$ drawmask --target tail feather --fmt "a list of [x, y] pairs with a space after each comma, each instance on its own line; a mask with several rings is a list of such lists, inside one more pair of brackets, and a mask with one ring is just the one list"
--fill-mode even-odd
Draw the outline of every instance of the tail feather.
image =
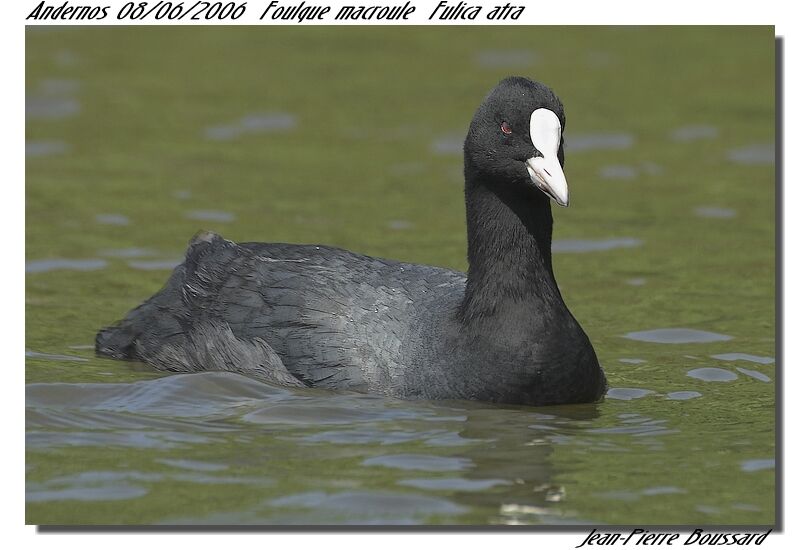
[[144, 360], [142, 349], [151, 354], [165, 344], [179, 345], [184, 342], [194, 323], [203, 319], [195, 318], [197, 314], [209, 309], [205, 303], [215, 295], [214, 281], [220, 281], [206, 271], [214, 262], [202, 262], [209, 254], [235, 245], [216, 234], [207, 232], [200, 232], [190, 241], [184, 262], [176, 267], [166, 284], [161, 290], [142, 304], [128, 313], [124, 319], [99, 331], [95, 340], [95, 351], [99, 354], [119, 359]]
[[98, 354], [120, 359], [141, 360], [161, 370], [176, 372], [192, 372], [212, 370], [234, 372], [264, 381], [290, 386], [302, 387], [306, 385], [289, 372], [273, 348], [260, 338], [245, 339], [236, 337], [229, 325], [217, 315], [219, 291], [227, 276], [231, 263], [243, 253], [235, 244], [213, 233], [201, 231], [191, 240], [183, 263], [177, 267], [164, 287], [156, 294], [131, 312], [122, 320], [113, 326], [101, 330], [96, 337], [95, 349]]
[[177, 337], [185, 332], [184, 322], [185, 310], [180, 306], [181, 300], [175, 294], [177, 286], [183, 278], [183, 265], [176, 268], [165, 287], [155, 295], [127, 314], [125, 318], [113, 325], [102, 329], [97, 334], [95, 340], [95, 350], [97, 354], [120, 359], [141, 359], [137, 354], [137, 345], [144, 341], [156, 341], [155, 335]]

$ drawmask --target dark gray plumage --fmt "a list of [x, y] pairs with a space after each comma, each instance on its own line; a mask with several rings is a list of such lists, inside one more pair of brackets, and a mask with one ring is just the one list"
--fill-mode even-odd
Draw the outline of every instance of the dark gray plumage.
[[565, 124], [562, 105], [549, 88], [526, 79], [513, 77], [501, 81], [478, 109], [465, 142], [465, 165], [469, 275], [446, 269], [370, 257], [327, 246], [231, 242], [211, 233], [201, 233], [191, 241], [184, 263], [177, 267], [163, 289], [116, 325], [100, 331], [95, 342], [98, 354], [140, 360], [167, 371], [229, 370], [280, 384], [356, 390], [406, 398], [467, 399], [537, 405], [596, 401], [605, 393], [605, 379], [588, 338], [565, 306], [553, 276], [550, 253], [552, 218], [548, 194], [558, 201], [558, 194], [537, 181], [525, 164], [548, 155], [536, 149], [527, 126], [537, 108], [551, 110], [558, 132], [558, 164], [564, 165], [560, 132]]

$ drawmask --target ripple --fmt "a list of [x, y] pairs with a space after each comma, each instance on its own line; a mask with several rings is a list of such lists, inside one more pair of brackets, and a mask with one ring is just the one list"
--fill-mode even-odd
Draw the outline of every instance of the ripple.
[[186, 218], [194, 220], [219, 222], [224, 223], [233, 222], [237, 217], [233, 214], [228, 212], [216, 210], [193, 210], [185, 213]]
[[671, 133], [671, 140], [679, 142], [689, 142], [701, 140], [713, 139], [717, 137], [719, 133], [716, 127], [708, 125], [689, 125], [677, 128]]
[[730, 371], [723, 369], [711, 367], [707, 367], [705, 368], [700, 368], [691, 370], [687, 372], [687, 376], [709, 382], [727, 382], [735, 380], [739, 377], [736, 374]]
[[130, 221], [128, 217], [120, 214], [115, 214], [97, 214], [95, 217], [95, 221], [100, 224], [122, 226], [126, 226], [130, 224]]
[[79, 101], [73, 98], [57, 97], [32, 97], [26, 98], [25, 109], [26, 119], [61, 119], [71, 117], [77, 115], [80, 111], [80, 105]]
[[734, 209], [712, 206], [705, 206], [701, 207], [697, 207], [693, 210], [696, 216], [705, 218], [728, 219], [736, 217], [737, 213]]
[[645, 161], [640, 163], [641, 170], [645, 173], [651, 175], [659, 175], [663, 173], [665, 169], [660, 165], [649, 161]]
[[775, 461], [774, 458], [770, 458], [766, 459], [757, 459], [749, 460], [741, 462], [740, 466], [742, 471], [747, 472], [751, 472], [763, 470], [768, 469], [774, 469], [775, 465]]
[[41, 157], [62, 154], [68, 151], [69, 147], [64, 141], [26, 141], [25, 146], [25, 153], [26, 157]]
[[467, 438], [459, 434], [460, 433], [450, 431], [438, 436], [433, 437], [426, 440], [425, 444], [429, 446], [439, 446], [446, 447], [471, 445], [480, 443], [485, 440], [471, 438]]
[[235, 125], [221, 125], [217, 126], [212, 126], [205, 129], [204, 134], [207, 140], [220, 141], [226, 141], [234, 139], [242, 135], [243, 131], [241, 128]]
[[425, 412], [401, 408], [389, 407], [379, 397], [368, 395], [332, 395], [327, 399], [314, 402], [306, 399], [275, 403], [260, 407], [242, 417], [244, 421], [261, 424], [307, 425], [311, 426], [379, 422], [410, 419], [424, 419]]
[[729, 160], [738, 164], [751, 165], [767, 165], [774, 164], [775, 160], [775, 153], [774, 144], [756, 144], [730, 150], [726, 156]]
[[615, 55], [606, 51], [588, 51], [586, 54], [586, 61], [589, 66], [597, 68], [609, 66], [617, 60]]
[[49, 78], [41, 81], [38, 88], [39, 93], [43, 95], [73, 95], [79, 91], [80, 87], [80, 81], [72, 79]]
[[27, 262], [25, 268], [26, 273], [43, 273], [58, 270], [87, 271], [91, 271], [105, 268], [108, 263], [106, 260], [98, 259], [44, 259], [42, 260], [35, 260]]
[[362, 514], [370, 515], [377, 514], [407, 514], [413, 516], [424, 514], [435, 514], [452, 515], [464, 513], [464, 508], [446, 500], [420, 495], [394, 493], [386, 491], [351, 491], [331, 494], [319, 491], [315, 491], [286, 496], [272, 500], [270, 504], [275, 507], [294, 507], [307, 508], [315, 510], [327, 510], [357, 515]]
[[666, 395], [667, 400], [688, 400], [700, 397], [703, 395], [699, 392], [695, 391], [678, 391], [674, 392], [671, 392]]
[[475, 56], [475, 62], [479, 67], [489, 68], [518, 69], [530, 67], [537, 63], [538, 54], [531, 50], [513, 50], [489, 50], [479, 51]]
[[701, 343], [731, 340], [733, 337], [727, 335], [705, 331], [685, 328], [664, 328], [626, 333], [623, 337], [633, 340], [656, 343], [671, 344], [694, 343]]
[[632, 286], [644, 286], [646, 283], [646, 278], [640, 277], [636, 277], [638, 278], [633, 278], [625, 280], [625, 283]]
[[454, 133], [439, 137], [432, 142], [430, 146], [431, 152], [438, 155], [462, 155], [465, 136], [463, 132], [461, 133]]
[[638, 175], [638, 170], [632, 166], [624, 165], [609, 165], [601, 168], [599, 171], [600, 178], [609, 179], [634, 180]]
[[142, 497], [149, 492], [146, 488], [123, 483], [119, 483], [90, 487], [71, 487], [59, 489], [45, 489], [36, 484], [26, 487], [26, 502], [47, 502], [68, 500], [89, 501], [104, 501], [127, 500]]
[[111, 411], [166, 416], [173, 420], [180, 418], [226, 417], [241, 414], [241, 406], [259, 399], [280, 399], [289, 397], [293, 394], [287, 388], [271, 386], [237, 374], [222, 372], [204, 372], [192, 374], [177, 374], [156, 379], [130, 383], [84, 383], [80, 384], [60, 383], [26, 384], [26, 408], [45, 408], [49, 410], [78, 409], [89, 411]]
[[472, 460], [456, 457], [446, 457], [431, 455], [407, 454], [399, 454], [397, 455], [387, 455], [368, 458], [361, 463], [366, 466], [380, 466], [404, 470], [421, 470], [433, 472], [438, 471], [455, 471], [464, 470], [473, 466]]
[[621, 150], [628, 149], [634, 144], [634, 139], [632, 135], [625, 133], [596, 133], [592, 134], [587, 134], [567, 135], [564, 139], [564, 149], [570, 153], [600, 150]]
[[155, 432], [132, 430], [120, 433], [98, 432], [85, 432], [71, 431], [67, 432], [55, 431], [48, 432], [40, 431], [26, 431], [26, 447], [33, 449], [49, 449], [65, 447], [126, 447], [140, 449], [170, 449], [183, 448], [190, 444], [200, 444], [213, 443], [213, 439], [208, 437], [180, 432], [168, 431]]
[[650, 394], [655, 393], [651, 390], [642, 389], [636, 388], [611, 388], [606, 394], [606, 398], [620, 400], [629, 400], [638, 399]]
[[37, 352], [26, 349], [25, 356], [36, 359], [41, 359], [57, 361], [66, 361], [85, 362], [89, 360], [82, 357], [65, 355], [55, 354], [50, 354]]
[[156, 462], [178, 468], [196, 471], [211, 472], [224, 470], [229, 468], [229, 466], [224, 464], [218, 464], [192, 460], [180, 459], [171, 459], [164, 458], [160, 459], [156, 459]]
[[[274, 482], [263, 477], [241, 476], [214, 476], [196, 472], [216, 471], [228, 467], [193, 461], [185, 461], [175, 460], [173, 465], [191, 470], [193, 472], [162, 473], [131, 471], [89, 471], [53, 478], [43, 483], [28, 484], [26, 498], [30, 501], [69, 500], [123, 500], [140, 496], [147, 493], [147, 489], [132, 484], [136, 482], [153, 484], [169, 480], [210, 485], [223, 484], [245, 484], [255, 486], [272, 486]], [[136, 488], [136, 491], [129, 491], [128, 488]]]
[[81, 59], [78, 55], [71, 51], [62, 49], [56, 52], [53, 57], [53, 60], [56, 65], [62, 68], [70, 68], [75, 66], [81, 63]]
[[443, 430], [413, 431], [390, 431], [368, 428], [364, 428], [357, 430], [333, 430], [321, 432], [302, 437], [302, 441], [313, 443], [358, 444], [366, 444], [389, 445], [418, 441], [423, 442], [427, 445], [442, 446], [454, 446], [470, 444], [476, 441], [464, 438], [455, 432]]
[[207, 127], [204, 131], [204, 136], [208, 139], [214, 141], [230, 141], [247, 134], [256, 134], [285, 132], [294, 129], [297, 125], [297, 120], [295, 116], [289, 113], [279, 112], [271, 112], [267, 113], [258, 113], [246, 114], [238, 120], [230, 123]]
[[[509, 503], [511, 504], [502, 504], [499, 509], [500, 523], [507, 525], [531, 525], [543, 523], [569, 525], [576, 521], [572, 518], [564, 517], [565, 513], [557, 508], [553, 508], [523, 504]], [[578, 520], [577, 523], [581, 525], [585, 525], [586, 521]]]
[[127, 262], [128, 266], [135, 269], [148, 271], [161, 270], [171, 270], [182, 263], [184, 259], [166, 259], [162, 260], [136, 260]]
[[415, 226], [412, 222], [405, 220], [392, 220], [387, 223], [388, 228], [395, 230], [406, 230], [411, 229]]
[[414, 161], [412, 162], [406, 162], [389, 165], [388, 170], [392, 175], [404, 177], [422, 174], [427, 170], [428, 166], [425, 162]]
[[555, 253], [580, 253], [600, 251], [604, 251], [621, 248], [631, 248], [641, 246], [643, 240], [632, 238], [611, 238], [609, 239], [567, 239], [553, 240], [551, 250]]
[[626, 434], [634, 437], [655, 436], [667, 435], [676, 432], [665, 425], [668, 421], [654, 419], [638, 414], [621, 414], [617, 416], [622, 419], [619, 425], [601, 428], [591, 428], [587, 430], [588, 433], [603, 434], [614, 434], [621, 435]]
[[641, 496], [635, 492], [622, 490], [618, 490], [616, 491], [608, 491], [600, 493], [596, 493], [597, 497], [607, 500], [621, 501], [626, 502], [632, 502], [640, 500]]
[[642, 359], [634, 358], [620, 358], [618, 361], [622, 363], [631, 364], [639, 364], [646, 363], [646, 360]]
[[291, 114], [283, 112], [272, 112], [268, 113], [258, 113], [248, 114], [242, 117], [239, 122], [242, 128], [249, 132], [259, 133], [266, 132], [284, 131], [292, 129], [296, 127], [297, 123], [296, 117]]
[[106, 249], [99, 251], [100, 255], [105, 257], [120, 258], [138, 258], [152, 256], [157, 253], [151, 249], [136, 247], [128, 247], [130, 248], [112, 249]]
[[412, 487], [420, 489], [433, 490], [470, 491], [483, 491], [497, 486], [508, 485], [513, 485], [510, 481], [499, 479], [483, 479], [476, 480], [461, 478], [415, 478], [397, 481], [398, 485]]
[[745, 375], [763, 382], [769, 382], [772, 380], [768, 376], [764, 374], [757, 371], [747, 369], [739, 367], [737, 367], [737, 371]]
[[747, 511], [752, 512], [761, 512], [761, 508], [758, 506], [746, 503], [735, 503], [731, 505], [731, 508], [739, 510]]
[[711, 358], [727, 361], [746, 361], [761, 364], [772, 364], [775, 360], [773, 357], [752, 355], [744, 353], [727, 353], [725, 354], [712, 355]]
[[655, 486], [657, 487], [652, 487], [641, 490], [640, 493], [645, 496], [652, 496], [670, 494], [684, 494], [688, 492], [684, 489], [672, 486]]

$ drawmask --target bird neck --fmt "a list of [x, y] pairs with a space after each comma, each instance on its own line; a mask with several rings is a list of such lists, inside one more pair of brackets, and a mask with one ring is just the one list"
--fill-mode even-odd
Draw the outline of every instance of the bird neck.
[[552, 215], [549, 199], [535, 188], [514, 182], [483, 181], [468, 175], [465, 191], [467, 223], [469, 268], [465, 295], [460, 312], [461, 321], [466, 324], [501, 315], [507, 310], [518, 316], [521, 310], [542, 315], [546, 309], [565, 307], [554, 278], [551, 259]]

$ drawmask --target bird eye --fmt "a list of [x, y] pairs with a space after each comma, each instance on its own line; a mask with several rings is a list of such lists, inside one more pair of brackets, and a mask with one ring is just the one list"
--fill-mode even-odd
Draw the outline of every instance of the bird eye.
[[507, 122], [503, 121], [500, 126], [501, 131], [506, 135], [510, 135], [512, 133], [512, 129], [510, 125]]

